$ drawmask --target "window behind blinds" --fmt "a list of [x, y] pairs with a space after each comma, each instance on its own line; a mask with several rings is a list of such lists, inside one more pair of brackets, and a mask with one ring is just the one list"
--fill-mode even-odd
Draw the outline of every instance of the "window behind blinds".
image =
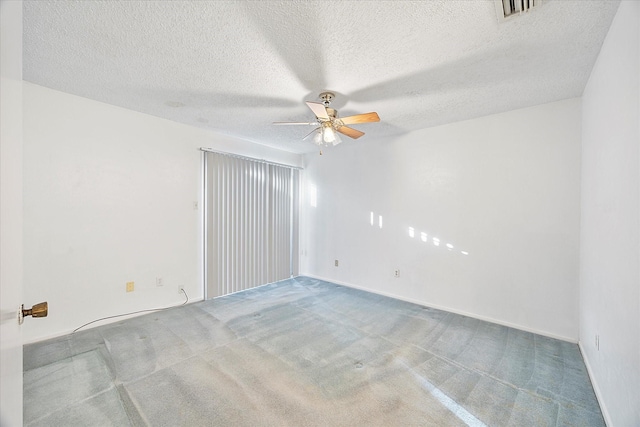
[[298, 179], [299, 171], [293, 168], [212, 152], [205, 152], [206, 208], [206, 237], [205, 250], [206, 262], [205, 279], [208, 298], [214, 298], [298, 275]]

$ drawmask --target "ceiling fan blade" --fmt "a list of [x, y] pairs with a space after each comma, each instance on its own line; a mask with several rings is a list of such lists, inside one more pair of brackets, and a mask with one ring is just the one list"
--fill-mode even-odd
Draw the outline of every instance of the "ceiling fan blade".
[[306, 122], [274, 122], [271, 124], [276, 125], [313, 125], [317, 126], [319, 124], [316, 122], [312, 123]]
[[318, 127], [312, 131], [305, 136], [302, 140], [305, 140], [310, 136], [320, 129], [320, 127]]
[[328, 120], [329, 120], [329, 117], [327, 113], [326, 108], [322, 103], [308, 102], [306, 102], [307, 105], [319, 119]]
[[338, 132], [343, 134], [354, 139], [356, 139], [364, 135], [364, 132], [345, 126], [342, 126], [338, 128], [337, 129]]
[[372, 122], [379, 122], [380, 118], [376, 112], [367, 113], [361, 114], [345, 117], [339, 119], [345, 124], [356, 124]]

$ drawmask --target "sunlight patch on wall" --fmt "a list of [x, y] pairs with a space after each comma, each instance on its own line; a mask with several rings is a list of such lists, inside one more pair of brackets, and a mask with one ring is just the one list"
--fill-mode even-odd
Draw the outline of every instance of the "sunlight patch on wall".
[[317, 207], [317, 188], [315, 185], [311, 184], [309, 186], [309, 202], [311, 207]]
[[[414, 238], [418, 233], [414, 227], [408, 227], [407, 231], [410, 238]], [[429, 235], [425, 232], [420, 232], [420, 240], [425, 243], [429, 242]], [[441, 239], [437, 237], [432, 237], [431, 240], [432, 244], [437, 247], [440, 247]], [[453, 252], [454, 248], [454, 245], [450, 243], [447, 243], [443, 245], [449, 251]], [[373, 225], [374, 218], [374, 214], [375, 213], [371, 212], [371, 225]], [[469, 255], [469, 251], [459, 251], [463, 255]]]
[[[374, 226], [375, 219], [375, 215], [373, 211], [371, 211], [370, 214], [370, 225], [373, 226]], [[382, 215], [378, 215], [378, 227], [381, 229], [383, 226], [383, 219]]]

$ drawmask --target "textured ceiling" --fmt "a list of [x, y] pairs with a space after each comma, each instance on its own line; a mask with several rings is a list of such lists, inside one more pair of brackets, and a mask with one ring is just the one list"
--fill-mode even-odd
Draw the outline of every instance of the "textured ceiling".
[[332, 105], [343, 116], [377, 110], [382, 122], [352, 126], [367, 133], [353, 144], [415, 130], [581, 95], [619, 2], [594, 0], [546, 0], [538, 9], [500, 23], [493, 1], [472, 0], [382, 1], [24, 1], [24, 79], [43, 86], [290, 151], [305, 152], [316, 150], [313, 143], [299, 141], [311, 129], [303, 126], [272, 126], [273, 121], [310, 121], [314, 117], [302, 101], [317, 101], [318, 93], [329, 89], [338, 95]]

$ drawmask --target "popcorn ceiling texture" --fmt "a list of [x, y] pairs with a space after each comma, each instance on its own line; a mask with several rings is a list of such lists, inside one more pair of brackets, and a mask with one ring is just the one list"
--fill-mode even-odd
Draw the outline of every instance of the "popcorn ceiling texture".
[[368, 134], [354, 143], [549, 102], [580, 96], [620, 1], [549, 0], [528, 14], [502, 22], [497, 19], [494, 1], [264, 1], [24, 1], [24, 80], [47, 87], [294, 152], [314, 151], [313, 144], [299, 142], [309, 129], [303, 126], [271, 126], [272, 121], [308, 121], [314, 118], [302, 101], [315, 100], [321, 91], [332, 90], [337, 96], [333, 106], [344, 116], [377, 110], [382, 122], [355, 126]]

